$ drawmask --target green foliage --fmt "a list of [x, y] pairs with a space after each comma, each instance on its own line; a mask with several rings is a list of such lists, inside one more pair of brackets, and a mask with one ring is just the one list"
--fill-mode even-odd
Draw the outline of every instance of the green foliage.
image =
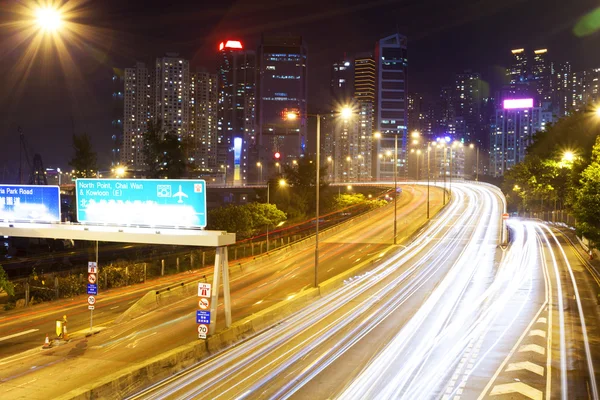
[[97, 169], [97, 155], [92, 146], [89, 136], [85, 133], [80, 135], [72, 135], [74, 155], [69, 164], [75, 171], [75, 176], [79, 178], [91, 178], [96, 177]]
[[13, 296], [14, 294], [14, 284], [9, 280], [7, 275], [5, 271], [1, 265], [0, 266], [0, 292], [6, 292], [9, 296]]
[[146, 173], [148, 178], [160, 178], [177, 179], [185, 176], [188, 168], [187, 160], [190, 149], [190, 143], [187, 141], [182, 141], [175, 132], [166, 132], [161, 126], [160, 120], [158, 123], [150, 122], [143, 138], [144, 142], [143, 152], [146, 164]]
[[258, 232], [266, 229], [267, 225], [273, 227], [286, 220], [286, 214], [278, 209], [275, 204], [255, 203], [251, 203], [243, 205], [231, 205], [214, 209], [208, 212], [208, 225], [207, 229], [214, 230], [224, 230], [230, 232], [235, 232], [239, 238], [244, 238], [249, 237]]
[[578, 233], [586, 237], [591, 242], [593, 247], [597, 247], [600, 242], [600, 136], [596, 141], [596, 143], [593, 148], [593, 160], [589, 166], [583, 171], [581, 179], [581, 185], [576, 192], [574, 208], [574, 212], [577, 219], [577, 229]]

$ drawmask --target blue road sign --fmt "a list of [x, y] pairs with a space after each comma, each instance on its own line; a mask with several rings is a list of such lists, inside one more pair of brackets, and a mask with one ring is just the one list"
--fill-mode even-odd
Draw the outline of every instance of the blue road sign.
[[0, 220], [11, 221], [46, 222], [60, 222], [60, 190], [58, 186], [36, 185], [0, 185]]
[[177, 227], [206, 227], [206, 184], [204, 180], [172, 180], [150, 179], [76, 179], [77, 218], [79, 222], [88, 223], [100, 223], [105, 224]]
[[210, 311], [206, 311], [198, 310], [196, 314], [197, 323], [200, 324], [210, 324]]
[[90, 295], [96, 295], [98, 294], [97, 289], [97, 284], [87, 284], [87, 294]]

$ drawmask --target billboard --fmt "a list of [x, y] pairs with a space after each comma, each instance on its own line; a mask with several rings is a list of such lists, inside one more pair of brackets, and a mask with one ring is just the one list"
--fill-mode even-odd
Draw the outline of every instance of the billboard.
[[60, 207], [60, 190], [58, 186], [36, 185], [0, 185], [0, 220], [9, 221], [44, 222], [60, 222], [61, 218]]
[[206, 185], [204, 180], [195, 180], [135, 179], [76, 179], [77, 220], [82, 223], [174, 227], [206, 227]]
[[533, 103], [534, 103], [532, 98], [526, 98], [524, 99], [508, 99], [504, 100], [503, 104], [503, 108], [506, 109], [520, 109], [533, 108]]

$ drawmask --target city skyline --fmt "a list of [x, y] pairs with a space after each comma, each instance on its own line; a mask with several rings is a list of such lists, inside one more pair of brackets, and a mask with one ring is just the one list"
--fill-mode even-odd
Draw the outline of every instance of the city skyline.
[[[84, 80], [73, 92], [59, 85], [66, 80], [57, 61], [36, 62], [32, 67], [29, 82], [3, 86], [21, 88], [10, 99], [4, 94], [5, 115], [2, 126], [2, 136], [7, 137], [7, 148], [14, 148], [4, 158], [7, 165], [14, 166], [18, 141], [17, 126], [21, 126], [36, 151], [46, 150], [45, 164], [65, 167], [70, 155], [71, 133], [89, 132], [103, 165], [109, 164], [111, 145], [111, 105], [102, 92], [110, 93], [105, 81], [114, 67], [131, 67], [138, 61], [150, 62], [171, 50], [190, 60], [190, 67], [204, 66], [212, 73], [218, 60], [214, 46], [225, 37], [239, 37], [252, 45], [259, 44], [260, 33], [284, 31], [305, 35], [312, 61], [308, 63], [308, 111], [328, 106], [319, 102], [329, 91], [329, 70], [331, 62], [347, 53], [370, 51], [377, 40], [398, 30], [409, 38], [409, 92], [436, 93], [443, 82], [450, 83], [455, 74], [467, 69], [480, 72], [485, 81], [498, 81], [511, 60], [505, 54], [513, 47], [550, 47], [554, 59], [572, 61], [574, 71], [596, 67], [600, 62], [592, 52], [583, 57], [595, 36], [578, 38], [571, 31], [578, 19], [591, 10], [592, 2], [581, 1], [571, 7], [565, 16], [554, 12], [541, 16], [534, 14], [535, 2], [521, 8], [513, 2], [482, 12], [474, 11], [456, 26], [441, 24], [419, 28], [410, 18], [400, 16], [400, 6], [395, 2], [380, 2], [365, 4], [333, 5], [329, 11], [310, 16], [289, 18], [287, 25], [263, 23], [299, 6], [295, 2], [278, 11], [274, 3], [265, 5], [262, 10], [253, 10], [248, 2], [238, 2], [218, 8], [208, 5], [202, 9], [216, 21], [207, 27], [204, 35], [181, 35], [182, 31], [195, 29], [179, 27], [200, 13], [199, 6], [182, 2], [181, 12], [160, 24], [158, 2], [145, 2], [147, 7], [126, 27], [125, 20], [137, 3], [126, 5], [107, 2], [92, 9], [81, 21], [109, 31], [110, 44], [96, 55], [89, 51], [73, 50], [73, 57]], [[510, 32], [492, 33], [507, 15], [524, 22]], [[18, 58], [16, 51], [9, 53], [7, 41], [1, 48], [7, 53], [5, 68], [10, 73]], [[448, 9], [434, 2], [435, 10], [428, 21], [439, 21]], [[455, 2], [456, 12], [471, 10], [467, 3]], [[44, 122], [28, 117], [32, 110], [39, 110]], [[426, 15], [420, 7], [414, 7], [410, 10], [418, 18]], [[382, 20], [377, 24], [360, 24], [362, 18]], [[473, 40], [472, 34], [476, 30], [480, 36], [484, 43]], [[356, 22], [351, 28], [339, 29], [345, 22]], [[524, 34], [525, 24], [532, 33], [541, 26], [535, 35]], [[250, 15], [255, 17], [263, 12], [263, 16], [250, 24]], [[39, 76], [49, 77], [54, 75], [56, 79], [43, 81]], [[550, 30], [550, 21], [562, 21]], [[40, 75], [39, 64], [45, 65], [45, 73]], [[340, 41], [343, 35], [356, 40]], [[7, 80], [12, 74], [6, 73], [2, 79]], [[479, 52], [472, 52], [478, 48], [486, 48]], [[446, 40], [450, 32], [453, 40]], [[173, 23], [180, 17], [183, 22]], [[234, 29], [236, 20], [240, 28]], [[91, 91], [95, 95], [86, 97]]]

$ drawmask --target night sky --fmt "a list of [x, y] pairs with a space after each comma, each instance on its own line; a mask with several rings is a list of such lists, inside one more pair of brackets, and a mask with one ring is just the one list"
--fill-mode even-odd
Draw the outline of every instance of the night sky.
[[[450, 84], [455, 73], [468, 69], [481, 72], [484, 79], [494, 87], [501, 83], [505, 67], [510, 61], [510, 48], [549, 48], [549, 59], [559, 62], [570, 60], [576, 70], [600, 66], [599, 34], [595, 33], [582, 38], [573, 34], [573, 27], [580, 18], [600, 5], [596, 0], [575, 0], [567, 2], [555, 0], [449, 1], [430, 0], [328, 1], [300, 0], [260, 1], [154, 1], [110, 0], [69, 2], [77, 5], [73, 21], [84, 27], [78, 40], [64, 40], [71, 58], [59, 57], [57, 46], [45, 42], [32, 62], [19, 63], [33, 39], [26, 39], [19, 45], [19, 28], [13, 23], [24, 18], [14, 12], [19, 5], [32, 5], [34, 0], [0, 1], [0, 181], [5, 167], [15, 169], [18, 162], [18, 139], [17, 126], [21, 126], [33, 151], [41, 153], [46, 166], [59, 166], [66, 170], [71, 153], [71, 133], [88, 132], [98, 152], [101, 167], [107, 166], [111, 142], [111, 69], [131, 66], [137, 60], [149, 62], [167, 52], [175, 52], [191, 60], [192, 67], [203, 66], [214, 72], [217, 64], [217, 44], [224, 39], [241, 39], [247, 47], [257, 48], [261, 32], [288, 32], [304, 36], [309, 48], [309, 111], [328, 106], [329, 64], [344, 55], [373, 50], [377, 39], [398, 32], [409, 36], [409, 92], [421, 92], [435, 97], [442, 85]], [[4, 174], [7, 181], [15, 178]]]

